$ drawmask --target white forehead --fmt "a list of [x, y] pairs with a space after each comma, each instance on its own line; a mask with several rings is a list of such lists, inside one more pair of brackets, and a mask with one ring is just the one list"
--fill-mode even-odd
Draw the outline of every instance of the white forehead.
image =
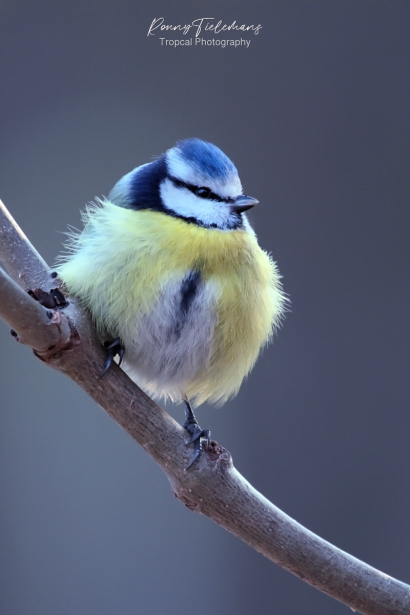
[[181, 154], [175, 147], [167, 152], [166, 157], [168, 173], [172, 176], [186, 183], [199, 187], [208, 187], [216, 194], [224, 198], [234, 198], [242, 194], [242, 186], [237, 173], [233, 171], [228, 174], [224, 177], [219, 178], [214, 178], [204, 174], [196, 165], [192, 164], [185, 158]]

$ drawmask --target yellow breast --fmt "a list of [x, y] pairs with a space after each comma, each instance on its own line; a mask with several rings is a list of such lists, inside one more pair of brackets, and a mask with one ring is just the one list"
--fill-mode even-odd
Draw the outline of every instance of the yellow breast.
[[[161, 288], [176, 276], [183, 276], [192, 269], [199, 270], [204, 283], [216, 288], [216, 319], [209, 364], [197, 373], [186, 386], [186, 394], [201, 403], [206, 400], [223, 401], [237, 392], [243, 379], [251, 369], [262, 347], [269, 339], [282, 314], [284, 300], [275, 263], [259, 246], [253, 233], [245, 230], [225, 231], [200, 227], [158, 212], [147, 210], [134, 211], [121, 208], [105, 202], [103, 207], [95, 210], [86, 220], [86, 232], [77, 238], [74, 256], [59, 268], [59, 272], [71, 292], [80, 296], [91, 309], [97, 325], [102, 330], [123, 328], [126, 321], [135, 323], [151, 310], [161, 294]], [[79, 267], [83, 273], [79, 278]]]

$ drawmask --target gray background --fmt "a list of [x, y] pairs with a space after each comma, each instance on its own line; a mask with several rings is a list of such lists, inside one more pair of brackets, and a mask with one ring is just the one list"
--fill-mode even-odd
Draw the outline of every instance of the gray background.
[[[231, 451], [237, 468], [275, 504], [322, 537], [391, 575], [410, 583], [410, 497], [409, 272], [409, 120], [410, 4], [406, 1], [281, 1], [173, 2], [0, 0], [0, 119], [1, 133], [0, 196], [44, 257], [51, 263], [60, 250], [67, 224], [79, 226], [79, 209], [97, 195], [106, 194], [120, 176], [186, 137], [197, 136], [218, 144], [236, 163], [246, 192], [261, 200], [252, 217], [261, 244], [277, 261], [293, 305], [282, 329], [234, 400], [221, 409], [199, 408], [200, 423]], [[277, 567], [207, 519], [191, 513], [172, 497], [166, 478], [150, 458], [72, 383], [38, 363], [27, 348], [17, 346], [1, 323], [0, 444], [0, 615], [194, 615], [217, 614], [342, 615], [351, 611]], [[152, 19], [161, 16], [174, 25], [205, 16], [264, 26], [249, 48], [165, 48], [145, 34]], [[169, 410], [182, 421], [181, 407]]]

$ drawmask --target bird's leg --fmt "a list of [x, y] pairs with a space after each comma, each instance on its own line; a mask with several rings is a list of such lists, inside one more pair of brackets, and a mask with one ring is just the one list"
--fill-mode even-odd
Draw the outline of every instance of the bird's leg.
[[114, 362], [114, 359], [118, 354], [119, 358], [118, 366], [120, 366], [125, 352], [125, 348], [121, 341], [119, 337], [115, 338], [115, 339], [104, 342], [103, 346], [106, 352], [106, 359], [103, 373], [98, 380], [101, 380], [110, 368]]
[[189, 464], [186, 469], [189, 469], [200, 455], [203, 449], [203, 442], [206, 442], [209, 447], [211, 433], [210, 430], [202, 430], [197, 421], [190, 404], [186, 396], [184, 396], [183, 399], [185, 406], [185, 413], [186, 419], [182, 427], [186, 429], [191, 436], [191, 438], [187, 443], [187, 445], [194, 443], [195, 444], [194, 453]]

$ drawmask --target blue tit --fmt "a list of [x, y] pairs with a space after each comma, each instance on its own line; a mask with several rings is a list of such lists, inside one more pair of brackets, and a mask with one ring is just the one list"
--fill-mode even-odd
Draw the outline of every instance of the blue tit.
[[186, 402], [186, 426], [195, 444], [195, 458], [199, 454], [203, 438], [209, 439], [209, 432], [200, 430], [188, 401], [220, 403], [237, 394], [243, 380], [253, 367], [261, 349], [270, 339], [284, 312], [285, 299], [276, 265], [267, 253], [259, 247], [256, 236], [244, 213], [258, 203], [256, 199], [244, 195], [236, 167], [217, 146], [199, 139], [185, 139], [152, 162], [139, 166], [119, 180], [105, 199], [98, 199], [83, 213], [84, 231], [70, 237], [67, 254], [61, 257], [57, 271], [69, 293], [78, 297], [91, 314], [100, 337], [111, 356], [119, 350], [123, 357], [122, 367], [129, 376], [152, 397]]

